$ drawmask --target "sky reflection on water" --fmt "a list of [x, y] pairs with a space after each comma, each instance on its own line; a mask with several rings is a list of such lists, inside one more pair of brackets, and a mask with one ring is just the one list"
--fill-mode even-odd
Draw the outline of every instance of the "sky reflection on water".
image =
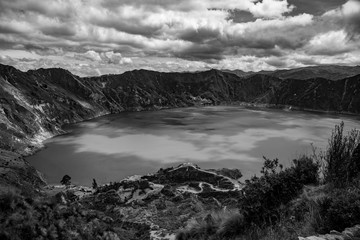
[[204, 168], [216, 168], [221, 167], [240, 168], [246, 177], [258, 173], [262, 165], [262, 156], [273, 158], [277, 157], [283, 163], [289, 167], [291, 160], [303, 154], [311, 152], [311, 144], [321, 148], [325, 148], [333, 126], [343, 120], [347, 129], [358, 127], [359, 121], [354, 117], [348, 117], [323, 114], [317, 114], [298, 112], [288, 112], [277, 110], [251, 110], [238, 107], [208, 107], [204, 108], [191, 108], [167, 110], [154, 112], [126, 113], [103, 117], [69, 127], [71, 133], [51, 139], [46, 142], [47, 148], [28, 159], [36, 168], [45, 174], [50, 183], [57, 183], [65, 173], [71, 175], [74, 182], [88, 186], [94, 177], [101, 183], [118, 180], [133, 174], [145, 174], [156, 170], [161, 167], [171, 166], [188, 161], [195, 162]]

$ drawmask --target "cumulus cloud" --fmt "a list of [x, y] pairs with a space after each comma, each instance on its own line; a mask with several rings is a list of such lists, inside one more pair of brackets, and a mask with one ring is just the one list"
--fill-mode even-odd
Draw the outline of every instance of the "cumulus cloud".
[[[65, 0], [49, 1], [23, 0], [2, 0], [0, 4], [0, 56], [8, 56], [23, 67], [31, 65], [11, 50], [16, 50], [36, 55], [34, 66], [63, 66], [74, 69], [81, 75], [95, 73], [92, 69], [98, 69], [97, 73], [111, 73], [145, 67], [157, 70], [205, 69], [209, 67], [234, 67], [246, 70], [256, 70], [300, 66], [342, 61], [349, 64], [357, 64], [360, 45], [360, 1], [350, 0], [341, 2], [329, 1], [294, 0], [169, 0], [165, 1], [153, 0]], [[322, 5], [324, 10], [317, 14], [309, 8], [321, 9]], [[246, 21], [240, 20], [243, 13], [247, 14]]]
[[324, 17], [331, 20], [336, 23], [336, 24], [345, 26], [347, 31], [351, 35], [358, 35], [360, 32], [360, 1], [356, 0], [350, 0], [338, 8], [335, 9], [327, 12], [324, 15]]
[[[150, 0], [146, 1], [140, 0], [126, 0], [122, 1], [111, 0], [102, 2], [103, 6], [108, 9], [115, 9], [120, 8], [125, 5], [131, 5], [137, 8], [144, 8], [149, 9], [152, 11], [160, 9], [165, 9], [173, 11], [181, 12], [202, 11], [209, 9], [234, 10], [235, 9], [249, 12], [256, 17], [274, 18], [283, 16], [285, 13], [289, 13], [294, 9], [294, 5], [289, 4], [287, 0], [265, 0], [261, 1], [253, 0], [225, 0], [221, 1], [213, 0], [172, 0], [164, 1]], [[131, 13], [132, 16], [136, 14]]]
[[121, 53], [114, 53], [113, 51], [109, 51], [102, 54], [102, 59], [103, 59], [109, 63], [116, 64], [131, 64], [132, 62], [131, 58], [123, 57], [122, 57]]
[[81, 56], [84, 57], [92, 61], [100, 61], [102, 60], [99, 54], [99, 53], [96, 52], [92, 50], [90, 50], [86, 52]]
[[264, 0], [261, 2], [254, 3], [254, 5], [249, 9], [252, 14], [256, 17], [257, 17], [278, 18], [282, 16], [283, 16], [284, 13], [288, 13], [292, 11], [296, 7], [293, 5], [289, 5], [287, 1], [287, 0], [283, 1], [273, 0]]
[[348, 52], [351, 48], [347, 34], [344, 30], [340, 30], [338, 31], [331, 31], [326, 33], [322, 33], [318, 35], [317, 35], [312, 39], [309, 42], [307, 47], [308, 51], [308, 53], [312, 54], [321, 55], [336, 55], [342, 53]]
[[131, 64], [132, 62], [131, 58], [125, 57], [122, 56], [121, 53], [110, 51], [106, 52], [102, 52], [100, 53], [93, 50], [89, 50], [84, 53], [80, 54], [76, 54], [75, 57], [80, 60], [89, 60], [93, 62], [103, 63], [114, 64]]

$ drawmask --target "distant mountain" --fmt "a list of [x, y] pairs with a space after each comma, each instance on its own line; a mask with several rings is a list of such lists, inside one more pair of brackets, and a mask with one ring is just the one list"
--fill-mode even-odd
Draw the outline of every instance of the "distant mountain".
[[242, 78], [245, 78], [258, 74], [270, 75], [274, 72], [272, 71], [265, 71], [263, 70], [258, 72], [250, 71], [247, 72], [242, 70], [232, 70], [222, 69], [221, 71], [229, 73], [232, 73]]
[[327, 65], [320, 66], [314, 66], [283, 70], [269, 71], [252, 72], [252, 71], [247, 72], [240, 70], [222, 70], [222, 71], [236, 74], [237, 76], [245, 78], [250, 77], [257, 74], [264, 74], [276, 77], [282, 79], [295, 79], [304, 80], [318, 78], [324, 78], [330, 80], [340, 80], [349, 77], [355, 76], [360, 74], [360, 66], [349, 66]]
[[[17, 159], [17, 164], [8, 166], [6, 170], [17, 169], [22, 166], [29, 171], [29, 166], [25, 164], [21, 165], [14, 152], [22, 154], [31, 152], [39, 146], [41, 141], [49, 137], [63, 132], [62, 128], [64, 124], [77, 122], [102, 115], [124, 111], [154, 110], [164, 108], [227, 104], [237, 102], [271, 105], [276, 107], [291, 106], [301, 109], [311, 109], [341, 112], [360, 113], [360, 75], [349, 77], [336, 81], [323, 78], [312, 78], [308, 80], [300, 80], [303, 76], [286, 79], [277, 78], [276, 74], [262, 73], [254, 73], [246, 77], [241, 77], [236, 74], [217, 70], [192, 73], [166, 73], [144, 70], [129, 71], [119, 75], [106, 75], [98, 77], [81, 78], [63, 69], [56, 68], [33, 70], [26, 72], [22, 72], [11, 66], [0, 65], [0, 151], [0, 169], [2, 162], [9, 163], [8, 159]], [[8, 177], [8, 182], [17, 182], [12, 177]], [[24, 175], [16, 175], [20, 170], [16, 170], [14, 174], [19, 178]], [[6, 152], [8, 157], [4, 158]]]
[[273, 76], [283, 79], [300, 79], [302, 80], [318, 78], [323, 78], [331, 80], [339, 80], [343, 79], [347, 77], [351, 77], [360, 74], [360, 66], [350, 67], [352, 66], [323, 65], [325, 66], [317, 66], [300, 68], [287, 70], [279, 70], [272, 73]]

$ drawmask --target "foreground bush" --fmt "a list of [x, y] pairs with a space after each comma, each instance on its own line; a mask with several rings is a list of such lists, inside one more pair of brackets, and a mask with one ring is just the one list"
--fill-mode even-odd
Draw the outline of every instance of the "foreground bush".
[[325, 169], [324, 173], [325, 181], [332, 184], [337, 187], [343, 187], [352, 182], [358, 175], [360, 171], [360, 131], [355, 129], [351, 130], [346, 136], [344, 133], [344, 125], [343, 121], [340, 125], [336, 125], [329, 140], [329, 145], [324, 157], [325, 163]]
[[99, 239], [107, 239], [117, 240], [121, 239], [128, 240], [148, 239], [148, 232], [144, 231], [144, 234], [139, 231], [134, 231], [130, 228], [129, 230], [123, 228], [123, 223], [107, 216], [103, 212], [90, 209], [82, 205], [76, 201], [72, 203], [64, 204], [57, 203], [54, 199], [43, 196], [37, 196], [34, 200], [26, 198], [15, 191], [11, 191], [0, 196], [0, 240], [18, 240], [35, 239], [39, 240], [52, 239]]
[[229, 239], [242, 233], [245, 230], [241, 227], [244, 226], [244, 217], [236, 210], [225, 210], [223, 211], [215, 212], [207, 215], [205, 218], [195, 219], [188, 225], [187, 229], [181, 231], [176, 235], [176, 240], [214, 240]]
[[207, 240], [230, 239], [259, 239], [260, 229], [264, 229], [267, 226], [271, 226], [283, 219], [283, 206], [287, 204], [292, 200], [299, 195], [304, 185], [311, 184], [316, 184], [318, 181], [318, 164], [314, 163], [311, 158], [306, 157], [302, 157], [295, 161], [291, 168], [285, 169], [279, 164], [277, 159], [271, 160], [265, 158], [264, 166], [262, 170], [262, 176], [253, 178], [246, 181], [242, 196], [238, 201], [239, 210], [235, 210], [231, 215], [218, 215], [215, 217], [211, 214], [212, 222], [207, 218], [198, 221], [179, 233], [176, 240], [209, 239]]
[[360, 190], [358, 186], [353, 185], [346, 188], [332, 188], [329, 184], [316, 187], [307, 187], [303, 194], [292, 203], [290, 207], [291, 213], [294, 217], [297, 223], [302, 223], [302, 226], [297, 227], [297, 232], [302, 236], [306, 236], [320, 234], [324, 234], [328, 233], [332, 230], [342, 231], [344, 229], [360, 223]]
[[319, 231], [324, 232], [328, 232], [332, 230], [342, 231], [344, 228], [353, 226], [360, 223], [360, 189], [353, 187], [346, 189], [335, 189], [329, 194], [325, 198], [320, 205], [320, 213], [323, 219], [323, 223]]
[[273, 160], [265, 159], [262, 178], [254, 177], [246, 182], [246, 185], [243, 190], [244, 196], [239, 202], [239, 210], [244, 213], [247, 223], [258, 226], [275, 223], [280, 219], [280, 214], [279, 207], [288, 203], [297, 196], [299, 195], [304, 185], [311, 184], [316, 184], [318, 181], [318, 164], [314, 163], [309, 157], [303, 157], [297, 160], [294, 160], [294, 166], [284, 170], [282, 168], [278, 163], [277, 159]]

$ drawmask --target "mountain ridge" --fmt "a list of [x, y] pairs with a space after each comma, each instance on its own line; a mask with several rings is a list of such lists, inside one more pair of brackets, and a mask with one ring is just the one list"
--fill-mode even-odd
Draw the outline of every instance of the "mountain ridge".
[[343, 79], [349, 77], [355, 76], [360, 74], [360, 66], [351, 66], [329, 65], [322, 65], [318, 66], [312, 66], [304, 67], [289, 69], [282, 69], [271, 71], [264, 71], [264, 70], [256, 72], [251, 71], [247, 72], [240, 70], [222, 70], [226, 72], [231, 72], [241, 77], [247, 78], [257, 74], [262, 74], [269, 75], [283, 79], [293, 79], [306, 80], [316, 78], [320, 78], [322, 77], [331, 80], [335, 81]]
[[[213, 69], [207, 71], [194, 73], [186, 72], [182, 73], [160, 72], [145, 70], [136, 70], [117, 75], [109, 75], [81, 78], [64, 69], [58, 68], [32, 70], [23, 72], [11, 66], [0, 65], [0, 149], [7, 153], [22, 155], [32, 152], [40, 147], [43, 140], [52, 136], [63, 133], [62, 126], [66, 124], [78, 122], [99, 116], [126, 111], [154, 110], [166, 108], [242, 103], [282, 108], [291, 106], [298, 109], [309, 109], [325, 111], [360, 114], [360, 75], [349, 77], [335, 81], [327, 79], [315, 78], [307, 80], [283, 79], [270, 75], [258, 73], [246, 78], [239, 77], [235, 74]], [[8, 159], [0, 155], [0, 166], [4, 166], [8, 163]], [[8, 183], [19, 182], [9, 179]], [[25, 168], [29, 169], [28, 165], [23, 164]], [[30, 172], [36, 172], [33, 168]]]

